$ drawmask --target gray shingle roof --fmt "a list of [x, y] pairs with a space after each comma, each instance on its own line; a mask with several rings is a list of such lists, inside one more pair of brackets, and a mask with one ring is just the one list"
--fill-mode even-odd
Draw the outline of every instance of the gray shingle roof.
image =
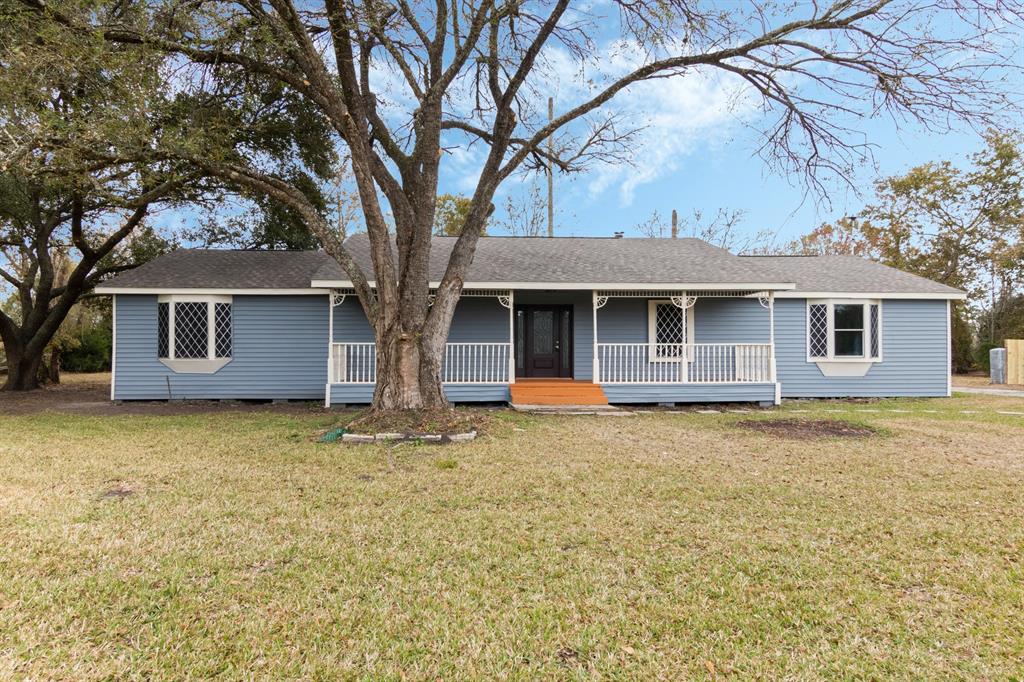
[[[740, 257], [698, 239], [594, 238], [536, 238], [482, 237], [466, 283], [477, 284], [519, 282], [557, 284], [717, 284], [727, 285], [795, 283], [797, 292], [829, 292], [959, 295], [959, 290], [864, 259], [846, 256], [789, 257], [785, 256]], [[139, 268], [120, 275], [101, 287], [101, 291], [117, 289], [308, 289], [314, 280], [344, 282], [349, 279], [334, 260], [319, 251], [248, 251], [183, 249], [166, 254]], [[430, 281], [440, 281], [455, 238], [435, 237], [431, 252]], [[355, 235], [345, 243], [365, 272], [371, 273], [368, 240], [365, 235]]]
[[[484, 237], [479, 240], [472, 266], [465, 280], [470, 283], [500, 283], [521, 282], [562, 284], [585, 283], [647, 284], [661, 283], [668, 284], [709, 283], [713, 284], [784, 283], [788, 280], [765, 280], [765, 272], [756, 265], [698, 239], [688, 238], [658, 240], [643, 238], [608, 238]], [[456, 239], [452, 237], [435, 237], [432, 243], [429, 276], [431, 281], [440, 281]], [[356, 261], [368, 272], [370, 263], [369, 242], [365, 233], [348, 238], [346, 244]], [[316, 273], [315, 280], [347, 281], [348, 277], [335, 261], [329, 261]]]
[[766, 273], [766, 277], [774, 279], [781, 278], [796, 284], [796, 291], [809, 292], [877, 293], [959, 295], [963, 291], [869, 260], [854, 256], [829, 255], [825, 256], [746, 256], [740, 257]]
[[242, 289], [251, 288], [274, 289], [309, 288], [313, 275], [329, 258], [325, 253], [314, 251], [273, 251], [207, 250], [182, 249], [165, 254], [138, 268], [126, 272], [105, 283], [104, 287], [129, 288], [221, 288]]

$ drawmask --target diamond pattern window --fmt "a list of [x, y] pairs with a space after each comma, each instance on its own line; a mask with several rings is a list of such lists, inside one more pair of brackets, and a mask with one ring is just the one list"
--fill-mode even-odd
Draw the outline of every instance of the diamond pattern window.
[[175, 357], [182, 359], [196, 359], [209, 357], [208, 338], [208, 323], [207, 302], [175, 302], [174, 329], [174, 335]]
[[828, 306], [824, 304], [811, 304], [809, 308], [809, 356], [813, 358], [824, 358], [828, 357]]
[[159, 358], [169, 360], [210, 360], [231, 358], [233, 341], [232, 324], [232, 305], [230, 297], [218, 296], [187, 296], [169, 295], [160, 297], [157, 304], [157, 353]]
[[655, 319], [654, 330], [654, 357], [659, 358], [674, 358], [683, 356], [683, 346], [686, 342], [686, 326], [685, 311], [670, 302], [659, 302], [654, 304]]
[[879, 319], [880, 308], [879, 304], [871, 304], [870, 309], [871, 350], [871, 358], [880, 358], [880, 338]]
[[215, 357], [220, 358], [226, 358], [231, 357], [232, 347], [232, 311], [231, 303], [215, 303]]
[[158, 347], [158, 358], [169, 358], [169, 303], [161, 302], [158, 305], [157, 345]]

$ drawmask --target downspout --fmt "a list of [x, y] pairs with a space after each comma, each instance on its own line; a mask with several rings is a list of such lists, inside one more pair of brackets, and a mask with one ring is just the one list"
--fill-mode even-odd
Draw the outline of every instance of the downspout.
[[116, 365], [117, 351], [117, 295], [112, 295], [112, 337], [111, 360], [111, 377], [110, 398], [111, 402], [115, 400]]
[[769, 321], [770, 365], [771, 379], [774, 384], [774, 405], [781, 405], [781, 384], [778, 380], [777, 373], [777, 366], [775, 342], [774, 307], [775, 296], [773, 291], [769, 291], [768, 298], [769, 304], [768, 308], [769, 312]]
[[509, 352], [508, 361], [509, 365], [508, 374], [508, 380], [509, 384], [515, 384], [515, 332], [514, 325], [515, 321], [514, 304], [514, 291], [510, 289], [508, 295], [509, 321]]
[[333, 379], [334, 372], [333, 361], [333, 346], [334, 292], [330, 291], [328, 294], [329, 318], [328, 331], [328, 341], [327, 348], [328, 352], [327, 361], [327, 380], [325, 386], [325, 408], [331, 407], [331, 383]]

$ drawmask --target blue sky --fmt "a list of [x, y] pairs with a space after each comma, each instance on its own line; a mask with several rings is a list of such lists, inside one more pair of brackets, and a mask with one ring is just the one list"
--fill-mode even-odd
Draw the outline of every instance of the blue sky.
[[[684, 216], [696, 210], [711, 216], [719, 209], [744, 210], [743, 230], [753, 233], [765, 230], [776, 232], [779, 243], [805, 233], [821, 223], [858, 212], [871, 197], [873, 183], [877, 178], [901, 173], [920, 163], [943, 160], [964, 163], [968, 155], [984, 146], [979, 132], [953, 122], [954, 130], [937, 134], [909, 121], [897, 125], [886, 113], [874, 118], [859, 118], [850, 112], [832, 122], [850, 132], [850, 141], [865, 141], [874, 146], [873, 159], [856, 167], [852, 185], [824, 177], [824, 192], [809, 193], [797, 178], [774, 172], [755, 153], [761, 141], [760, 132], [771, 126], [777, 113], [765, 114], [751, 88], [732, 74], [710, 69], [688, 71], [684, 76], [635, 84], [605, 105], [643, 128], [633, 149], [634, 167], [605, 165], [574, 176], [556, 177], [556, 234], [608, 236], [619, 230], [635, 235], [635, 226], [657, 211], [665, 221], [675, 208]], [[556, 47], [543, 53], [545, 67], [531, 79], [538, 103], [554, 95], [556, 115], [589, 97], [609, 82], [640, 66], [642, 52], [631, 39], [615, 31], [614, 13], [603, 18], [593, 52], [581, 62]], [[457, 147], [443, 163], [441, 192], [471, 194], [483, 152], [457, 148], [461, 141], [448, 138], [445, 145]], [[807, 90], [813, 98], [835, 102], [867, 114], [872, 102], [837, 98], [799, 77], [788, 78], [791, 89]], [[522, 185], [514, 180], [501, 189], [495, 203], [500, 213], [504, 195], [522, 196]], [[947, 14], [937, 13], [936, 19], [948, 32], [959, 33]], [[1008, 44], [1009, 55], [1024, 56], [1020, 44]], [[1017, 73], [1010, 83], [1019, 95], [1024, 88]], [[944, 55], [955, 62], [966, 55], [958, 52]], [[593, 8], [603, 7], [603, 0], [592, 0]], [[870, 100], [870, 88], [858, 92]]]
[[[817, 194], [809, 193], [792, 178], [769, 171], [763, 160], [754, 154], [755, 145], [750, 136], [738, 135], [723, 143], [696, 145], [693, 151], [680, 156], [676, 169], [637, 187], [631, 199], [622, 197], [621, 182], [595, 194], [588, 191], [591, 175], [556, 177], [556, 205], [562, 211], [555, 232], [564, 235], [608, 236], [619, 229], [634, 235], [632, 228], [656, 210], [666, 219], [674, 208], [684, 215], [698, 209], [708, 216], [720, 208], [745, 210], [746, 214], [742, 224], [746, 231], [772, 230], [784, 241], [805, 233], [819, 224], [858, 211], [870, 197], [872, 181], [877, 177], [902, 173], [913, 166], [930, 161], [946, 159], [959, 163], [984, 144], [975, 131], [964, 129], [954, 133], [939, 135], [911, 127], [899, 131], [891, 122], [880, 120], [863, 127], [868, 139], [878, 146], [874, 153], [876, 168], [868, 163], [859, 168], [856, 191], [844, 183], [830, 182], [827, 203]], [[644, 150], [638, 150], [638, 163], [643, 163]]]
[[[822, 178], [825, 193], [809, 192], [799, 178], [772, 171], [755, 152], [761, 141], [759, 132], [772, 124], [775, 114], [761, 112], [761, 101], [739, 78], [719, 70], [691, 70], [685, 76], [637, 83], [615, 97], [607, 108], [623, 116], [628, 125], [643, 126], [631, 148], [634, 165], [604, 164], [572, 176], [556, 176], [556, 235], [609, 236], [618, 231], [637, 235], [635, 227], [657, 211], [665, 222], [674, 208], [684, 217], [696, 210], [711, 216], [720, 209], [744, 211], [741, 230], [752, 234], [766, 230], [776, 233], [776, 243], [785, 243], [825, 222], [858, 212], [871, 197], [875, 179], [904, 172], [913, 166], [930, 161], [951, 160], [960, 164], [983, 144], [980, 134], [963, 125], [947, 133], [932, 133], [911, 122], [898, 126], [889, 117], [859, 118], [847, 113], [833, 123], [850, 131], [852, 139], [873, 144], [873, 161], [860, 164], [853, 173], [853, 187], [836, 179]], [[543, 67], [532, 73], [527, 86], [540, 109], [549, 95], [554, 97], [556, 114], [592, 97], [597, 90], [641, 65], [643, 51], [604, 17], [592, 51], [581, 61], [556, 45], [542, 54]], [[480, 143], [472, 147], [461, 133], [447, 132], [442, 141], [445, 151], [439, 193], [472, 194], [487, 151]], [[415, 103], [399, 73], [382, 62], [373, 64], [372, 78], [386, 119], [397, 127], [406, 123]], [[499, 221], [507, 196], [522, 200], [531, 181], [543, 184], [543, 179], [513, 178], [506, 181], [495, 198]], [[453, 117], [471, 116], [473, 92], [457, 82], [447, 107]], [[165, 217], [171, 225], [190, 223], [188, 211]], [[534, 124], [546, 118], [546, 112], [535, 112]], [[795, 79], [789, 84], [796, 89], [808, 84]], [[840, 102], [855, 107], [865, 104], [847, 99]], [[1018, 44], [1009, 48], [1016, 55], [1024, 55]], [[472, 121], [486, 129], [490, 122]], [[604, 0], [592, 0], [594, 7], [600, 7]], [[492, 223], [490, 233], [501, 233]], [[1024, 86], [1014, 83], [1018, 94]]]

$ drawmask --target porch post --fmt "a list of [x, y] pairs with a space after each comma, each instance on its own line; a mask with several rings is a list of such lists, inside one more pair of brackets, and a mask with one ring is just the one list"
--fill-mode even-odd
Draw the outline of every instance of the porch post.
[[515, 334], [514, 325], [515, 321], [514, 302], [514, 291], [510, 289], [508, 293], [509, 325], [509, 333], [508, 380], [509, 384], [515, 384]]
[[329, 314], [328, 335], [328, 342], [327, 349], [328, 353], [327, 366], [327, 378], [325, 392], [325, 407], [330, 408], [331, 392], [331, 383], [333, 379], [334, 372], [333, 361], [333, 324], [335, 301], [335, 295], [333, 290], [328, 293]]
[[775, 348], [774, 309], [774, 302], [775, 298], [774, 291], [769, 291], [768, 296], [769, 325], [770, 327], [769, 333], [770, 347], [769, 351], [770, 357], [770, 372], [771, 380], [774, 384], [774, 388], [775, 392], [774, 401], [776, 405], [781, 404], [781, 387], [777, 379], [777, 368]]
[[598, 300], [598, 292], [592, 289], [592, 329], [593, 333], [592, 352], [592, 383], [598, 383], [600, 375], [599, 370], [598, 345], [597, 320]]

